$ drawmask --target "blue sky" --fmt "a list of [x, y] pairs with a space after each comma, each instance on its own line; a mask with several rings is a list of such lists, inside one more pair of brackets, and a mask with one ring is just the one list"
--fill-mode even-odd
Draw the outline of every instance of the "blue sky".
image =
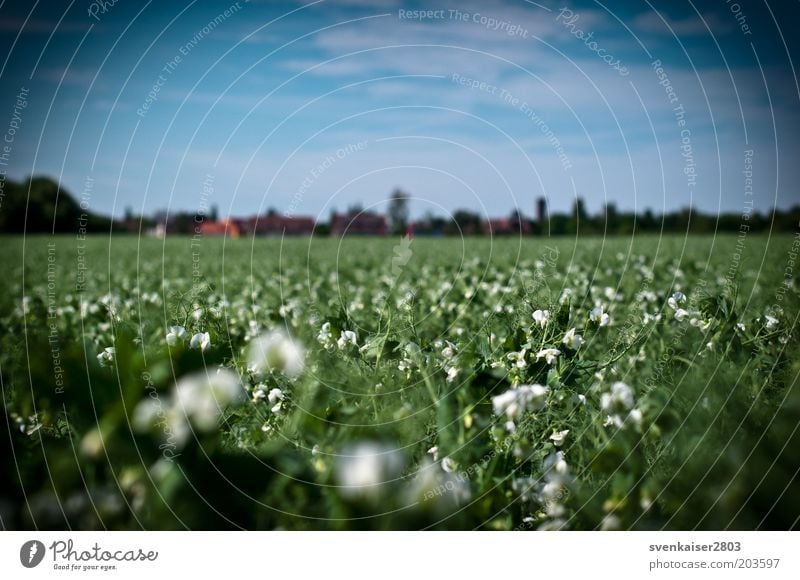
[[[92, 179], [91, 208], [119, 216], [125, 211], [196, 210], [204, 204], [217, 204], [222, 215], [250, 215], [272, 207], [281, 212], [324, 217], [358, 202], [379, 209], [396, 186], [411, 194], [413, 215], [467, 208], [492, 216], [507, 215], [515, 205], [531, 216], [535, 197], [546, 195], [553, 211], [567, 211], [579, 194], [593, 213], [609, 200], [626, 210], [670, 210], [690, 205], [705, 211], [744, 211], [751, 200], [760, 211], [799, 202], [800, 169], [797, 162], [800, 93], [791, 61], [797, 56], [797, 2], [529, 2], [525, 1], [416, 3], [390, 0], [301, 2], [139, 2], [119, 0], [102, 12], [94, 2], [78, 0], [71, 2], [4, 2], [0, 7], [0, 43], [6, 58], [1, 70], [0, 133], [13, 118], [17, 94], [23, 86], [29, 92], [13, 140], [7, 171], [12, 179], [42, 173], [58, 179], [77, 196]], [[752, 150], [752, 196], [744, 190], [747, 150]], [[420, 7], [436, 12], [415, 15]]]

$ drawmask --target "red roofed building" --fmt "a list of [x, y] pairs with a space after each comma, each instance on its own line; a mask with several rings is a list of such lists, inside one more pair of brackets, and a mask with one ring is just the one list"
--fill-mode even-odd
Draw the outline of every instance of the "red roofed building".
[[363, 211], [353, 212], [342, 214], [334, 213], [331, 218], [331, 235], [342, 236], [346, 234], [351, 235], [364, 235], [383, 236], [388, 234], [388, 224], [385, 216], [374, 212]]
[[240, 235], [240, 229], [234, 220], [224, 219], [216, 222], [214, 221], [204, 220], [200, 225], [200, 231], [202, 235], [215, 236], [226, 236], [232, 238], [238, 238]]
[[305, 216], [291, 217], [274, 214], [262, 216], [255, 218], [254, 227], [254, 231], [256, 235], [311, 235], [314, 231], [316, 223], [314, 218]]

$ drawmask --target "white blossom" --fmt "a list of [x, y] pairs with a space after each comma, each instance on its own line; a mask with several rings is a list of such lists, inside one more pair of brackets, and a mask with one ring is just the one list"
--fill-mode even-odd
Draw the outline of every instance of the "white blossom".
[[527, 362], [526, 360], [527, 350], [523, 349], [518, 352], [511, 352], [506, 355], [508, 360], [511, 361], [514, 366], [521, 369], [527, 367]]
[[273, 388], [268, 392], [267, 398], [268, 402], [272, 405], [271, 412], [275, 414], [280, 414], [283, 410], [283, 403], [285, 399], [285, 395], [281, 389], [277, 388]]
[[452, 342], [446, 341], [446, 346], [442, 349], [441, 354], [445, 359], [452, 359], [455, 355], [457, 351], [456, 347]]
[[589, 316], [590, 321], [597, 324], [601, 327], [606, 326], [610, 324], [610, 318], [609, 314], [605, 312], [603, 306], [597, 306], [590, 311]]
[[349, 345], [357, 346], [357, 337], [355, 332], [348, 330], [341, 331], [339, 339], [337, 341], [339, 348], [344, 348]]
[[457, 469], [457, 465], [454, 460], [449, 457], [444, 457], [441, 462], [441, 466], [444, 471], [448, 473], [452, 473]]
[[643, 416], [643, 414], [641, 410], [637, 408], [633, 408], [629, 413], [626, 419], [633, 424], [637, 429], [641, 427]]
[[674, 310], [678, 310], [680, 306], [686, 301], [686, 297], [683, 293], [678, 291], [672, 294], [672, 295], [668, 300], [668, 305]]
[[601, 399], [601, 409], [604, 411], [613, 411], [619, 409], [623, 409], [628, 410], [632, 408], [634, 403], [634, 396], [632, 388], [624, 382], [616, 382], [611, 387], [611, 391], [602, 394]]
[[448, 367], [446, 371], [447, 375], [446, 381], [448, 382], [452, 382], [457, 376], [460, 370], [456, 367]]
[[551, 365], [555, 363], [558, 357], [561, 353], [561, 351], [555, 348], [546, 348], [539, 351], [536, 355], [537, 360], [544, 358], [547, 364]]
[[510, 389], [504, 393], [492, 398], [494, 413], [498, 416], [505, 415], [510, 422], [520, 418], [527, 410], [540, 410], [544, 408], [546, 396], [549, 392], [549, 388], [538, 384], [532, 385], [523, 385]]
[[538, 309], [533, 312], [532, 316], [535, 322], [542, 328], [544, 328], [548, 322], [550, 318], [550, 310], [540, 310]]
[[577, 350], [583, 343], [583, 337], [576, 333], [576, 329], [571, 327], [565, 334], [562, 340], [562, 344], [573, 350]]
[[97, 355], [97, 359], [99, 363], [103, 366], [110, 366], [114, 361], [116, 352], [115, 347], [107, 347]]
[[694, 317], [689, 320], [690, 325], [695, 327], [702, 331], [706, 331], [711, 325], [711, 320], [704, 320]]
[[679, 308], [675, 311], [674, 318], [680, 322], [684, 320], [689, 316], [689, 312], [683, 308]]
[[607, 514], [603, 519], [601, 523], [601, 531], [615, 531], [620, 529], [621, 523], [619, 517], [613, 514]]
[[337, 457], [335, 473], [339, 484], [341, 495], [349, 499], [365, 498], [370, 499], [377, 499], [381, 494], [382, 485], [399, 476], [403, 467], [403, 457], [397, 449], [377, 442], [365, 441], [356, 444], [343, 450]]
[[200, 333], [193, 335], [190, 341], [190, 348], [195, 349], [199, 349], [203, 352], [207, 351], [211, 344], [210, 334], [207, 332]]
[[300, 375], [304, 367], [304, 350], [302, 346], [279, 329], [262, 335], [251, 342], [248, 355], [248, 369], [257, 374], [262, 374], [270, 372], [281, 372], [289, 378], [295, 378]]
[[238, 402], [244, 397], [244, 391], [238, 376], [230, 370], [220, 367], [215, 370], [210, 369], [183, 377], [176, 383], [174, 393], [174, 402], [177, 408], [181, 410], [194, 426], [202, 431], [209, 431], [215, 428], [224, 409], [228, 406]]
[[183, 344], [187, 337], [187, 332], [185, 328], [181, 326], [170, 326], [168, 331], [166, 335], [166, 341], [169, 346], [175, 346], [179, 344]]
[[322, 326], [317, 336], [317, 339], [320, 344], [327, 349], [333, 347], [333, 336], [331, 330], [331, 326], [330, 322], [325, 322]]
[[556, 447], [561, 447], [564, 443], [569, 432], [569, 430], [564, 430], [557, 432], [553, 433], [550, 437], [550, 439]]
[[164, 414], [164, 410], [158, 400], [150, 397], [147, 397], [138, 403], [133, 412], [131, 418], [131, 425], [135, 432], [147, 432], [159, 421], [159, 415]]

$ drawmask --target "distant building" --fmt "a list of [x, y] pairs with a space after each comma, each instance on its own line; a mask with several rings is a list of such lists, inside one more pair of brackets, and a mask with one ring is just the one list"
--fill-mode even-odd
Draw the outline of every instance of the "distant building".
[[484, 235], [527, 235], [531, 233], [531, 228], [528, 220], [521, 220], [505, 218], [496, 218], [484, 220], [481, 225], [482, 231]]
[[289, 217], [277, 215], [268, 215], [258, 217], [255, 225], [255, 235], [309, 235], [313, 233], [316, 223], [314, 218], [302, 216], [298, 217]]
[[208, 236], [226, 236], [230, 238], [236, 238], [240, 237], [240, 229], [234, 220], [226, 219], [219, 221], [204, 220], [200, 225], [200, 234]]
[[238, 229], [241, 236], [253, 236], [255, 233], [255, 229], [257, 220], [257, 216], [251, 216], [253, 217], [241, 218], [231, 218], [231, 222], [235, 223]]
[[238, 218], [234, 220], [242, 235], [277, 236], [285, 235], [289, 236], [296, 235], [311, 235], [314, 231], [316, 224], [314, 218], [305, 216], [291, 217], [283, 216], [275, 214], [269, 215], [253, 216], [246, 218]]
[[388, 234], [388, 225], [386, 216], [374, 212], [360, 211], [354, 211], [341, 214], [333, 213], [331, 219], [331, 235], [339, 236], [346, 235], [366, 235], [383, 236]]
[[536, 203], [536, 219], [537, 223], [541, 226], [548, 220], [548, 216], [547, 203], [546, 198], [542, 197], [538, 197]]
[[148, 232], [149, 234], [163, 239], [167, 234], [172, 234], [177, 233], [177, 224], [175, 218], [164, 211], [155, 213], [152, 219], [155, 221], [155, 225]]

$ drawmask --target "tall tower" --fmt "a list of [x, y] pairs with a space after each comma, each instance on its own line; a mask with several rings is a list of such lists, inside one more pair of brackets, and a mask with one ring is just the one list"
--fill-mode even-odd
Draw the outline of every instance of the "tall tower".
[[536, 216], [537, 222], [541, 227], [546, 223], [548, 219], [547, 208], [547, 202], [545, 197], [539, 197], [536, 201]]

